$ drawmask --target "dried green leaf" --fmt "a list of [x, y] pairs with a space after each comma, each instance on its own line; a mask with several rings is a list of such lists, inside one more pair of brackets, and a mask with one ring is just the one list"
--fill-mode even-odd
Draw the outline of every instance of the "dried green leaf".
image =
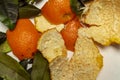
[[0, 0], [0, 21], [10, 29], [11, 29], [11, 30], [15, 28], [13, 27], [15, 27], [18, 15], [18, 0]]
[[50, 80], [50, 73], [48, 61], [44, 58], [40, 52], [37, 52], [35, 56], [34, 57], [33, 65], [31, 75], [31, 79], [34, 80]]
[[35, 16], [39, 14], [40, 13], [40, 9], [30, 4], [28, 4], [19, 8], [19, 18], [30, 18]]
[[8, 40], [4, 40], [6, 41], [1, 44], [0, 45], [0, 53], [7, 53], [11, 51], [11, 49], [7, 41]]
[[9, 56], [5, 54], [0, 54], [0, 77], [1, 77], [7, 80], [30, 80], [30, 76], [18, 62]]

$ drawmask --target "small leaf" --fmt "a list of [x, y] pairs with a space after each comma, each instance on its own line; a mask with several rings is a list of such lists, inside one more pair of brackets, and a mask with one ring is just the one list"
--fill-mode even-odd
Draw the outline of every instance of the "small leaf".
[[0, 54], [0, 77], [4, 78], [6, 80], [30, 80], [30, 76], [18, 62], [9, 56], [5, 54]]
[[36, 7], [32, 5], [28, 4], [28, 5], [23, 6], [19, 8], [19, 18], [30, 18], [35, 16], [39, 14], [40, 13], [40, 9], [39, 9]]
[[40, 52], [37, 52], [34, 57], [33, 65], [31, 75], [31, 79], [34, 80], [50, 80], [50, 72], [48, 62], [42, 55]]
[[70, 4], [73, 12], [74, 12], [78, 15], [81, 15], [85, 7], [83, 2], [80, 0], [70, 0]]
[[15, 28], [13, 27], [15, 27], [18, 15], [18, 0], [0, 0], [0, 21], [10, 29], [11, 29], [11, 30]]
[[11, 49], [7, 41], [8, 40], [4, 40], [6, 41], [1, 44], [0, 45], [0, 53], [7, 53], [11, 51]]
[[0, 32], [0, 53], [6, 53], [10, 51], [11, 51], [11, 49], [6, 39], [6, 34], [2, 32]]

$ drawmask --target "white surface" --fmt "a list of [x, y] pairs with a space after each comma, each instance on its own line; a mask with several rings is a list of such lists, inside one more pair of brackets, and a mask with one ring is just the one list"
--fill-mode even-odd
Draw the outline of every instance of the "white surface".
[[101, 49], [100, 48], [101, 53], [103, 56], [103, 64], [104, 62], [103, 67], [99, 75], [97, 80], [120, 80], [120, 45], [117, 45], [113, 46], [105, 47]]
[[[100, 51], [103, 56], [103, 67], [100, 73], [97, 78], [97, 80], [120, 80], [120, 46], [116, 45], [117, 46], [112, 46], [101, 48], [100, 47]], [[4, 26], [2, 26], [4, 25], [0, 23], [0, 31], [6, 32], [7, 28]], [[41, 8], [43, 5], [47, 0], [45, 0], [39, 5], [37, 5], [37, 7]], [[18, 59], [11, 53], [13, 52], [9, 53], [9, 55], [10, 55], [16, 59]]]

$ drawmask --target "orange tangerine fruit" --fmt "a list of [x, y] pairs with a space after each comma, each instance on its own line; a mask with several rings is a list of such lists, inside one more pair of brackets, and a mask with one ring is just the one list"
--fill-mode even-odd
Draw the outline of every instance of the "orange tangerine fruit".
[[43, 7], [41, 10], [42, 15], [50, 22], [54, 24], [58, 24], [65, 23], [73, 19], [75, 15], [72, 11], [70, 5], [70, 0], [49, 0]]
[[31, 21], [28, 19], [19, 19], [17, 22], [15, 29], [11, 31], [12, 30], [8, 30], [6, 33], [8, 42], [13, 52], [13, 54], [21, 60], [28, 58], [32, 58], [34, 54], [37, 50], [37, 43], [40, 36], [40, 35], [36, 29], [35, 28]]
[[78, 18], [76, 18], [70, 21], [66, 24], [64, 29], [61, 31], [62, 36], [65, 42], [66, 48], [71, 51], [74, 51], [74, 48], [76, 40], [78, 36], [78, 30], [81, 26], [80, 22]]

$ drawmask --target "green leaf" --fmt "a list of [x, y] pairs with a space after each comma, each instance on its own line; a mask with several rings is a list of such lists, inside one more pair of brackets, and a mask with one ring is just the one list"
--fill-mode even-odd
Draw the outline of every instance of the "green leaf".
[[31, 79], [34, 80], [50, 80], [50, 73], [48, 61], [44, 58], [40, 52], [37, 52], [35, 56], [34, 57], [33, 65], [31, 75]]
[[18, 15], [18, 0], [0, 0], [0, 21], [10, 29], [11, 29], [11, 30], [15, 28], [13, 27], [15, 27]]
[[83, 2], [80, 0], [70, 0], [70, 4], [73, 12], [74, 12], [78, 15], [81, 15], [85, 7]]
[[1, 44], [0, 45], [0, 53], [7, 53], [11, 51], [11, 49], [7, 41], [7, 40]]
[[30, 4], [28, 4], [19, 8], [19, 18], [30, 18], [35, 16], [39, 14], [40, 13], [40, 9]]
[[11, 49], [6, 39], [6, 33], [0, 32], [0, 53], [6, 53], [10, 51], [11, 51]]
[[30, 76], [18, 62], [9, 56], [5, 54], [0, 54], [0, 77], [1, 77], [7, 80], [30, 80]]

